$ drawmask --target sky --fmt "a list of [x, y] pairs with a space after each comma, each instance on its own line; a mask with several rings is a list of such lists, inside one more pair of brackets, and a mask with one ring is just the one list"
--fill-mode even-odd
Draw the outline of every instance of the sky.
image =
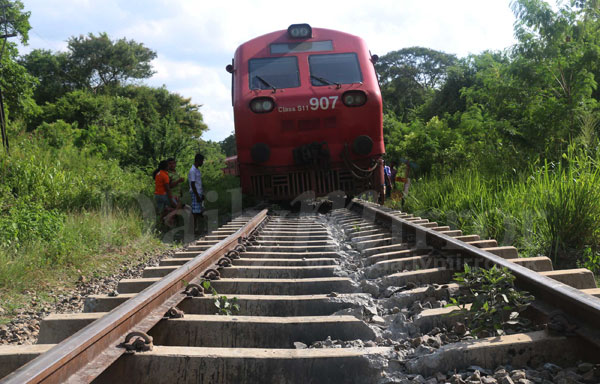
[[290, 24], [309, 23], [312, 27], [334, 29], [357, 35], [365, 39], [372, 53], [381, 56], [391, 51], [413, 46], [422, 46], [463, 57], [471, 53], [476, 54], [486, 50], [500, 50], [514, 45], [513, 26], [515, 18], [510, 8], [510, 0], [344, 0], [305, 0], [301, 1], [273, 0], [220, 1], [204, 0], [22, 0], [26, 10], [31, 12], [30, 21], [31, 27], [29, 45], [20, 51], [25, 53], [32, 49], [66, 50], [68, 37], [105, 32], [113, 39], [127, 38], [143, 44], [157, 53], [157, 57], [152, 63], [155, 73], [145, 84], [158, 87], [162, 86], [185, 97], [191, 97], [193, 103], [203, 105], [200, 109], [209, 130], [203, 135], [203, 139], [220, 141], [233, 132], [233, 117], [230, 94], [230, 75], [223, 69], [230, 63], [237, 46], [255, 37], [274, 31], [286, 29]]

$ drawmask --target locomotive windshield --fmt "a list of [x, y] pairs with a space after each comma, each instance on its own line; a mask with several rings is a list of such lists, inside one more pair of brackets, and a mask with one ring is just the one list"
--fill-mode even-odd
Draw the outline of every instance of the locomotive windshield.
[[293, 56], [289, 57], [263, 58], [249, 60], [249, 82], [250, 89], [269, 89], [292, 88], [300, 86], [298, 61], [296, 57]]
[[324, 86], [332, 84], [345, 84], [358, 83], [363, 82], [357, 55], [354, 53], [343, 53], [341, 54], [335, 54], [313, 55], [309, 56], [309, 61], [311, 77], [311, 84], [314, 86]]

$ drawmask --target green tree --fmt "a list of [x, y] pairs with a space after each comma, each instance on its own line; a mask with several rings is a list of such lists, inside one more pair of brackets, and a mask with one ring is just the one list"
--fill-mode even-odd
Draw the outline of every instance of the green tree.
[[2, 58], [0, 70], [0, 86], [2, 89], [6, 115], [11, 120], [26, 119], [39, 113], [39, 109], [34, 99], [34, 88], [37, 84], [37, 80], [27, 72], [26, 68], [15, 61], [15, 57], [11, 53], [5, 54]]
[[157, 88], [142, 86], [127, 86], [118, 90], [118, 95], [133, 100], [137, 111], [137, 118], [139, 122], [135, 135], [135, 145], [126, 161], [127, 164], [148, 165], [156, 165], [159, 161], [168, 157], [179, 157], [184, 153], [188, 154], [195, 151], [195, 144], [207, 127], [199, 110], [201, 106], [192, 103], [191, 99], [169, 92], [165, 87]]
[[30, 74], [36, 77], [40, 83], [35, 90], [35, 98], [38, 104], [42, 105], [47, 102], [53, 102], [68, 92], [80, 89], [90, 90], [96, 93], [101, 92], [113, 92], [118, 86], [124, 86], [132, 79], [136, 80], [150, 77], [154, 73], [150, 63], [156, 56], [155, 52], [132, 40], [120, 39], [112, 42], [106, 33], [102, 33], [98, 36], [91, 34], [85, 36], [71, 37], [68, 42], [68, 52], [54, 52], [47, 50], [34, 50], [20, 59], [20, 64], [26, 67]]
[[[68, 52], [56, 53], [45, 50], [35, 50], [21, 58], [21, 62], [37, 79], [39, 84], [35, 91], [35, 97], [40, 104], [44, 104], [43, 112], [29, 122], [29, 130], [39, 128], [42, 135], [57, 147], [73, 144], [105, 158], [117, 159], [122, 166], [153, 167], [163, 158], [192, 153], [203, 131], [207, 129], [199, 110], [200, 106], [192, 103], [191, 99], [169, 92], [165, 87], [157, 88], [127, 84], [130, 80], [148, 77], [153, 73], [149, 62], [157, 55], [153, 51], [134, 41], [122, 39], [112, 42], [104, 32], [97, 37], [93, 35], [74, 37], [69, 40]], [[69, 127], [65, 134], [60, 134], [59, 129]]]
[[[18, 0], [11, 1], [7, 0], [0, 0], [0, 6], [3, 10], [1, 13], [7, 17], [3, 25], [2, 33], [6, 32], [8, 34], [16, 34], [16, 36], [23, 45], [27, 44], [29, 36], [28, 33], [31, 28], [29, 21], [30, 12], [24, 11], [24, 6], [22, 1]], [[14, 47], [14, 43], [10, 43], [13, 47]]]
[[[422, 105], [419, 114], [426, 122], [435, 116], [442, 117], [447, 114], [452, 115], [458, 112], [464, 112], [467, 106], [466, 99], [462, 93], [463, 89], [473, 86], [475, 82], [476, 68], [472, 65], [472, 60], [473, 56], [459, 59], [454, 65], [447, 67], [445, 81], [435, 91], [433, 96], [429, 101]], [[451, 118], [449, 122], [453, 127], [453, 122]]]
[[546, 2], [539, 0], [517, 0], [510, 3], [517, 18], [515, 34], [519, 41], [513, 52], [514, 59], [511, 67], [512, 73], [518, 81], [519, 87], [528, 96], [520, 101], [524, 106], [523, 111], [528, 114], [521, 120], [528, 126], [523, 130], [535, 140], [532, 131], [542, 130], [546, 153], [552, 156], [565, 149], [567, 141], [577, 135], [579, 131], [578, 116], [586, 111], [594, 110], [598, 107], [597, 94], [597, 78], [600, 73], [600, 25], [597, 8], [577, 7], [575, 2], [564, 4], [555, 12]]
[[235, 135], [236, 134], [232, 133], [222, 141], [220, 143], [221, 148], [227, 157], [236, 155], [237, 151]]
[[142, 44], [123, 38], [113, 42], [106, 33], [101, 33], [97, 36], [91, 33], [86, 36], [71, 37], [68, 41], [68, 59], [69, 73], [80, 88], [86, 88], [96, 91], [107, 88], [111, 89], [119, 85], [124, 85], [131, 79], [141, 79], [148, 78], [154, 73], [150, 62], [156, 57], [156, 53]]
[[[192, 104], [191, 100], [170, 92], [165, 88], [156, 88], [133, 85], [116, 89], [117, 95], [95, 94], [86, 90], [78, 90], [67, 93], [54, 102], [45, 104], [38, 129], [57, 146], [67, 145], [70, 137], [74, 145], [107, 158], [116, 159], [124, 166], [149, 167], [154, 166], [161, 160], [166, 158], [194, 152], [197, 141], [206, 128], [198, 105]], [[70, 127], [69, 134], [60, 135], [56, 132], [57, 127]]]
[[[17, 44], [14, 41], [9, 39], [6, 44], [1, 46], [2, 52], [0, 71], [0, 86], [3, 92], [5, 106], [7, 107], [8, 111], [6, 111], [9, 118], [16, 116], [25, 117], [28, 115], [35, 114], [37, 110], [33, 97], [33, 88], [35, 84], [35, 78], [29, 75], [24, 67], [15, 61], [18, 54]], [[30, 12], [25, 12], [23, 3], [19, 0], [15, 1], [0, 0], [0, 7], [3, 7], [6, 18], [4, 25], [6, 29], [2, 29], [2, 33], [15, 34], [21, 44], [26, 45], [28, 40], [28, 33], [31, 28], [29, 21]]]
[[434, 90], [440, 88], [447, 76], [446, 69], [457, 61], [455, 56], [423, 47], [410, 47], [388, 53], [380, 58], [376, 64], [376, 68], [379, 75], [384, 101], [384, 110], [394, 112], [404, 122], [409, 121], [412, 111], [428, 100], [432, 95]]
[[77, 89], [76, 81], [70, 77], [68, 70], [69, 58], [67, 52], [53, 52], [49, 50], [36, 49], [18, 59], [19, 63], [26, 68], [29, 74], [37, 78], [38, 83], [34, 91], [34, 97], [39, 106], [49, 102], [53, 102], [68, 92]]
[[[73, 143], [81, 148], [87, 148], [90, 152], [101, 155], [105, 158], [117, 159], [123, 161], [129, 157], [134, 145], [135, 132], [141, 126], [136, 120], [137, 112], [135, 104], [131, 99], [106, 95], [96, 95], [84, 90], [78, 90], [66, 94], [55, 102], [44, 106], [43, 118], [46, 123], [64, 122], [74, 128]], [[42, 124], [42, 128], [46, 131], [50, 130], [50, 126]], [[63, 139], [61, 143], [65, 144]]]

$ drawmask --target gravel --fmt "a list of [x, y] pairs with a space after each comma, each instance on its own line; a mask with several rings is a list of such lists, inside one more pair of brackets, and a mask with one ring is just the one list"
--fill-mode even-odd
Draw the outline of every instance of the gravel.
[[[323, 220], [327, 225], [332, 225], [331, 234], [338, 246], [340, 257], [339, 264], [344, 276], [350, 277], [367, 296], [368, 305], [361, 303], [362, 310], [347, 310], [348, 312], [357, 311], [356, 315], [368, 324], [378, 336], [374, 341], [353, 340], [349, 341], [327, 339], [313, 343], [307, 348], [339, 348], [385, 346], [392, 346], [394, 351], [393, 356], [389, 358], [380, 383], [465, 384], [583, 384], [600, 383], [600, 364], [581, 362], [575, 367], [563, 368], [550, 362], [537, 367], [528, 367], [516, 368], [505, 366], [490, 370], [475, 365], [467, 369], [448, 372], [439, 372], [429, 377], [407, 373], [403, 365], [406, 360], [432, 353], [444, 345], [474, 338], [462, 322], [457, 322], [448, 329], [444, 327], [435, 327], [424, 335], [413, 322], [423, 310], [445, 307], [450, 297], [456, 294], [456, 287], [436, 284], [414, 285], [399, 287], [386, 285], [383, 277], [372, 278], [371, 268], [363, 263], [364, 259], [356, 249], [347, 246], [350, 242], [344, 232], [330, 216], [324, 216]], [[416, 288], [422, 289], [423, 293], [417, 301], [410, 291]], [[519, 329], [518, 332], [533, 330], [540, 327], [533, 327], [529, 329]]]
[[594, 364], [583, 362], [573, 367], [563, 368], [553, 364], [547, 363], [535, 368], [527, 367], [516, 369], [510, 366], [500, 366], [492, 371], [475, 366], [471, 366], [467, 369], [458, 371], [439, 372], [427, 378], [417, 374], [404, 374], [400, 372], [395, 372], [380, 381], [380, 384], [398, 383], [407, 384], [417, 383], [438, 384], [446, 383], [457, 384], [597, 384], [600, 380], [600, 364]]

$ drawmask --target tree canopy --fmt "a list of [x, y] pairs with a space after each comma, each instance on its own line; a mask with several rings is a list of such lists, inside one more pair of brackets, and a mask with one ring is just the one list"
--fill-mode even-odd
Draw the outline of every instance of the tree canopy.
[[15, 34], [16, 36], [22, 44], [27, 44], [29, 37], [29, 31], [31, 27], [29, 22], [30, 12], [24, 12], [24, 3], [20, 0], [8, 1], [10, 0], [0, 0], [0, 13], [3, 17], [6, 16], [5, 24], [3, 23], [2, 33], [11, 34]]
[[526, 167], [530, 162], [557, 158], [572, 140], [578, 138], [587, 124], [587, 135], [598, 132], [600, 90], [597, 83], [600, 78], [600, 10], [598, 1], [574, 1], [562, 3], [556, 11], [543, 0], [513, 0], [510, 5], [517, 18], [515, 25], [516, 45], [502, 52], [487, 51], [463, 58], [424, 48], [407, 48], [384, 55], [377, 65], [384, 101], [386, 147], [390, 157], [409, 157], [422, 164], [421, 171], [456, 169], [469, 161], [493, 172], [505, 172], [515, 168]]
[[2, 28], [1, 33], [10, 35], [15, 34], [14, 38], [8, 38], [5, 44], [0, 44], [2, 55], [0, 65], [0, 86], [3, 90], [4, 102], [8, 110], [5, 111], [10, 118], [10, 113], [17, 115], [27, 115], [35, 112], [36, 108], [33, 98], [33, 88], [36, 83], [35, 78], [29, 74], [25, 68], [16, 61], [18, 54], [17, 45], [13, 39], [16, 38], [23, 44], [27, 44], [31, 27], [29, 21], [30, 13], [24, 11], [24, 5], [20, 0], [14, 1], [0, 0], [0, 16], [6, 18], [4, 25], [6, 29]]
[[223, 151], [227, 157], [236, 155], [237, 153], [236, 141], [234, 133], [232, 133], [222, 141], [220, 143], [221, 147]]
[[141, 79], [148, 78], [154, 73], [150, 62], [156, 57], [156, 53], [143, 45], [132, 40], [120, 39], [113, 42], [106, 33], [102, 33], [97, 36], [91, 33], [86, 36], [71, 37], [68, 41], [68, 57], [67, 64], [79, 87], [85, 87], [95, 91], [101, 88], [108, 88], [126, 84], [130, 79]]
[[413, 110], [424, 103], [443, 83], [447, 75], [447, 68], [456, 62], [456, 56], [422, 47], [410, 47], [388, 53], [380, 58], [376, 65], [382, 87], [382, 93], [387, 110], [392, 111], [404, 121], [408, 121]]
[[11, 70], [15, 75], [3, 77], [2, 81], [6, 82], [13, 77], [21, 79], [12, 86], [6, 86], [9, 103], [8, 109], [12, 112], [23, 112], [25, 102], [29, 107], [29, 113], [21, 115], [25, 130], [41, 134], [52, 146], [59, 147], [72, 145], [105, 158], [118, 160], [122, 166], [141, 167], [155, 167], [159, 160], [191, 153], [197, 150], [198, 141], [207, 127], [203, 120], [199, 105], [192, 103], [190, 99], [169, 91], [165, 87], [157, 88], [136, 84], [137, 80], [150, 77], [153, 73], [151, 62], [157, 54], [142, 44], [125, 38], [112, 41], [106, 33], [76, 36], [69, 39], [66, 53], [37, 49], [19, 58], [8, 58], [3, 71]]
[[47, 50], [34, 50], [20, 59], [20, 63], [34, 76], [38, 78], [39, 84], [35, 91], [36, 100], [40, 103], [52, 102], [69, 91], [80, 89], [85, 89], [95, 93], [114, 93], [117, 88], [126, 85], [132, 81], [148, 78], [154, 73], [151, 66], [151, 61], [156, 57], [156, 53], [143, 45], [132, 40], [120, 39], [113, 42], [106, 33], [102, 33], [97, 36], [90, 34], [86, 36], [71, 37], [68, 41], [67, 52], [54, 52]]

